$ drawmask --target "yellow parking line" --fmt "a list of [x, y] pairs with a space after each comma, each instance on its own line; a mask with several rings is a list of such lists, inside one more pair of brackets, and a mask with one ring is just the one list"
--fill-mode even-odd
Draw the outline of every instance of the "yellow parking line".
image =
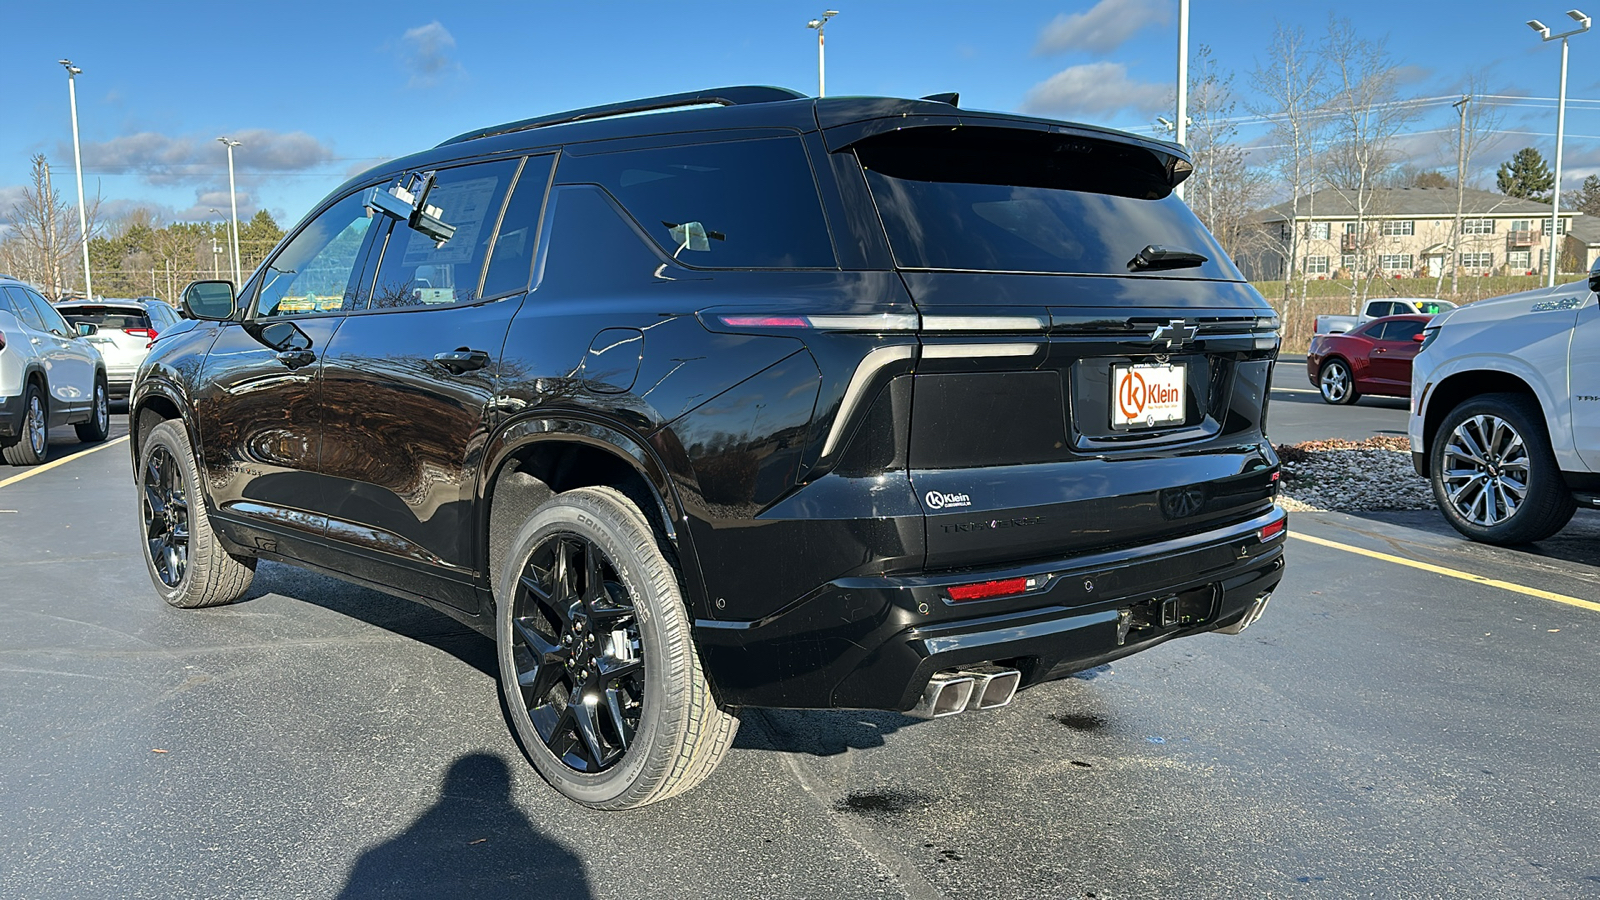
[[38, 466], [6, 479], [0, 481], [0, 488], [2, 488], [62, 465], [82, 457], [118, 444], [129, 439], [127, 434], [123, 436], [106, 442], [98, 446]]
[[1319, 545], [1433, 573], [1581, 608], [1600, 613], [1600, 603], [1456, 570], [1348, 545], [1298, 532], [1290, 531], [1291, 537]]

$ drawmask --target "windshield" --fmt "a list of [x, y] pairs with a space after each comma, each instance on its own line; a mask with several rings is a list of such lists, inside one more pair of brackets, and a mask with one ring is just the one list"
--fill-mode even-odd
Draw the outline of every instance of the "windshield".
[[1137, 145], [1041, 132], [967, 126], [959, 129], [907, 129], [868, 139], [856, 148], [898, 264], [903, 268], [1108, 275], [1130, 275], [1130, 264], [1149, 244], [1206, 257], [1200, 264], [1153, 269], [1137, 277], [1244, 280], [1220, 246], [1170, 188], [1161, 156]]

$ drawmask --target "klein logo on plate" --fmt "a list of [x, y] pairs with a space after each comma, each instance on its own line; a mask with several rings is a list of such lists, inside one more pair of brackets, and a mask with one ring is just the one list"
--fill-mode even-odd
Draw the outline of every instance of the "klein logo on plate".
[[932, 509], [939, 509], [970, 506], [972, 502], [970, 496], [964, 493], [947, 493], [936, 491], [929, 491], [925, 496], [926, 505]]
[[1112, 425], [1127, 427], [1144, 427], [1184, 421], [1185, 415], [1185, 368], [1180, 365], [1157, 365], [1114, 366], [1112, 382]]

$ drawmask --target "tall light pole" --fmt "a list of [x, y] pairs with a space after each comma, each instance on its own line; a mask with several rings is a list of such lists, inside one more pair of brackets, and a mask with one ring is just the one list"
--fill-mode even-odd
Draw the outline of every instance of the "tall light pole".
[[817, 30], [818, 40], [818, 77], [819, 85], [818, 98], [825, 96], [824, 29], [829, 19], [838, 14], [838, 10], [826, 10], [820, 18], [812, 19], [807, 23], [807, 27]]
[[1550, 28], [1537, 20], [1529, 20], [1526, 24], [1538, 33], [1545, 42], [1559, 39], [1561, 43], [1561, 61], [1555, 160], [1554, 183], [1552, 193], [1552, 217], [1550, 221], [1547, 263], [1548, 273], [1547, 286], [1553, 288], [1560, 259], [1556, 247], [1556, 233], [1559, 222], [1560, 197], [1562, 170], [1562, 154], [1564, 139], [1564, 122], [1568, 61], [1568, 37], [1589, 31], [1591, 24], [1591, 18], [1577, 9], [1567, 10], [1566, 15], [1580, 26], [1564, 33], [1552, 34]]
[[240, 256], [238, 238], [238, 222], [233, 153], [235, 147], [241, 146], [241, 142], [232, 140], [225, 136], [216, 138], [227, 147], [230, 193], [231, 217], [231, 252], [235, 289], [242, 287], [242, 274], [240, 268]]
[[[1181, 145], [1185, 144], [1186, 138], [1188, 86], [1188, 38], [1189, 0], [1179, 0], [1178, 58], [1176, 96], [1175, 142]], [[1180, 199], [1184, 196], [1184, 185], [1180, 183], [1174, 190]]]
[[92, 282], [90, 267], [89, 243], [83, 185], [79, 131], [75, 94], [75, 76], [83, 71], [66, 58], [58, 61], [67, 71], [69, 78], [69, 98], [71, 110], [76, 175], [85, 289], [85, 298], [93, 299]]

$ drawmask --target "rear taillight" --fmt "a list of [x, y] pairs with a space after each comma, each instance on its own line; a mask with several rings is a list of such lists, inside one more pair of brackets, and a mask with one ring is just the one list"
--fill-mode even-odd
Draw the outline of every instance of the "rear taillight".
[[6, 345], [5, 337], [3, 332], [0, 332], [0, 350], [4, 349]]
[[915, 313], [893, 313], [861, 315], [842, 314], [836, 315], [805, 315], [750, 313], [701, 313], [702, 321], [713, 330], [737, 332], [746, 329], [766, 330], [771, 329], [802, 329], [806, 330], [881, 333], [904, 331], [915, 331], [920, 321]]
[[142, 337], [148, 341], [152, 341], [157, 337], [158, 333], [155, 329], [145, 328], [123, 328], [123, 332], [131, 336]]

